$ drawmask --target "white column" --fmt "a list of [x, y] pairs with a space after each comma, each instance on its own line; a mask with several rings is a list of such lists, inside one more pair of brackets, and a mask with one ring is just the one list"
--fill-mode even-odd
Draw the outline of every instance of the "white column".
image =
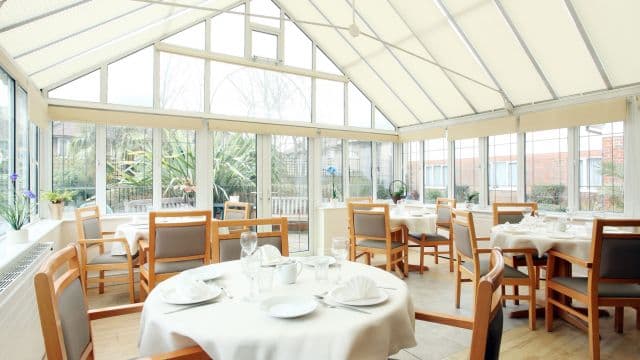
[[350, 172], [349, 165], [349, 147], [348, 140], [344, 139], [340, 141], [342, 141], [342, 154], [343, 152], [342, 161], [342, 174], [343, 200], [345, 203], [350, 196], [350, 191], [349, 187], [350, 181], [349, 176]]
[[568, 181], [567, 185], [568, 197], [568, 208], [572, 209], [575, 211], [579, 209], [580, 196], [579, 185], [579, 176], [580, 172], [579, 165], [580, 152], [579, 135], [579, 128], [568, 128], [568, 154], [567, 158], [568, 174]]
[[455, 141], [447, 139], [448, 143], [448, 157], [447, 161], [448, 167], [448, 198], [455, 198]]
[[106, 125], [96, 125], [95, 135], [96, 139], [96, 160], [95, 158], [96, 166], [96, 204], [102, 209], [102, 213], [107, 213], [106, 190]]
[[213, 209], [212, 196], [212, 187], [211, 180], [213, 176], [212, 170], [213, 168], [213, 145], [211, 135], [208, 129], [208, 124], [207, 120], [202, 120], [202, 127], [196, 131], [196, 145], [195, 149], [196, 159], [196, 207], [199, 209], [209, 210]]
[[638, 106], [638, 100], [636, 96], [628, 97], [627, 104], [627, 118], [624, 124], [624, 180], [624, 210], [624, 216], [636, 218], [640, 217], [640, 189], [638, 189], [637, 181], [640, 177], [640, 160], [637, 158], [640, 153], [640, 142], [636, 137], [640, 132], [640, 116]]
[[522, 202], [526, 201], [526, 138], [524, 133], [518, 133], [517, 136], [517, 177], [518, 181], [517, 188], [517, 201]]
[[320, 227], [324, 225], [318, 220], [319, 211], [318, 209], [321, 205], [321, 189], [320, 185], [321, 163], [320, 159], [321, 155], [321, 145], [320, 147], [321, 138], [309, 138], [308, 142], [309, 156], [308, 160], [309, 166], [308, 170], [309, 188], [309, 210], [309, 251], [313, 254], [317, 253], [318, 246], [321, 232]]
[[153, 131], [152, 158], [153, 180], [152, 184], [153, 192], [153, 210], [160, 210], [161, 208], [162, 191], [161, 172], [162, 150], [162, 129], [158, 128], [154, 128]]
[[480, 137], [478, 140], [479, 147], [480, 163], [480, 185], [479, 206], [483, 208], [487, 207], [489, 202], [488, 200], [489, 196], [488, 191], [488, 137]]
[[[53, 130], [53, 121], [48, 121], [46, 127], [40, 128], [39, 141], [40, 145], [39, 152], [39, 175], [40, 179], [39, 186], [39, 194], [52, 190], [53, 182], [52, 166], [53, 162], [52, 134]], [[47, 202], [40, 199], [39, 206], [39, 213], [41, 218], [49, 216]]]

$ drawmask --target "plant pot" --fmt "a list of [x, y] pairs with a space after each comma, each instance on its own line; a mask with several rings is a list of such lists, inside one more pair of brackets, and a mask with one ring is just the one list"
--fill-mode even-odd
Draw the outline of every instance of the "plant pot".
[[335, 208], [337, 205], [337, 199], [335, 198], [331, 198], [330, 201], [330, 207]]
[[466, 201], [465, 206], [467, 210], [471, 210], [473, 206], [473, 203], [471, 202], [467, 202]]
[[394, 204], [397, 204], [398, 201], [405, 198], [405, 196], [396, 195], [392, 195], [391, 198]]
[[10, 244], [18, 244], [27, 243], [29, 238], [28, 237], [28, 229], [24, 229], [16, 230], [10, 229], [7, 233], [7, 239]]
[[49, 214], [51, 219], [56, 220], [61, 220], [63, 216], [64, 208], [64, 204], [63, 202], [61, 203], [49, 203]]

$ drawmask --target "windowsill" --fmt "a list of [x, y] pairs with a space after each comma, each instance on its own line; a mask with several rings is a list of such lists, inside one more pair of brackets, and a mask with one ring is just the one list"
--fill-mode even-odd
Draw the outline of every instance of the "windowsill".
[[29, 230], [29, 241], [25, 243], [15, 244], [9, 244], [6, 236], [0, 237], [0, 274], [24, 253], [37, 243], [59, 227], [63, 222], [59, 220], [40, 220], [34, 223], [26, 225], [24, 228]]

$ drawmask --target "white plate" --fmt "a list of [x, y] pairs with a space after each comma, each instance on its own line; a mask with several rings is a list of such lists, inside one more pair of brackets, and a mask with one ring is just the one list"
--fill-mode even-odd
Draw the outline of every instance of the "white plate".
[[558, 232], [554, 232], [556, 233], [552, 233], [548, 235], [553, 238], [564, 239], [572, 239], [576, 236], [573, 234]]
[[339, 287], [333, 290], [327, 295], [330, 300], [340, 304], [346, 305], [357, 306], [370, 306], [379, 304], [384, 302], [388, 299], [388, 295], [386, 292], [379, 289], [379, 297], [373, 298], [345, 301], [339, 300], [339, 293], [345, 288]]
[[213, 264], [204, 266], [184, 271], [183, 270], [182, 276], [186, 275], [190, 277], [195, 280], [199, 280], [204, 281], [212, 280], [218, 278], [223, 274], [219, 268], [218, 264]]
[[276, 296], [264, 300], [261, 304], [262, 309], [268, 313], [271, 316], [279, 318], [294, 318], [303, 316], [311, 313], [316, 310], [318, 303], [313, 297], [307, 296]]
[[189, 298], [177, 292], [175, 286], [166, 286], [161, 289], [161, 299], [165, 302], [170, 304], [179, 305], [185, 305], [194, 304], [207, 301], [213, 300], [221, 294], [221, 289], [216, 286], [207, 286], [209, 291], [201, 296], [196, 298]]
[[328, 259], [328, 265], [330, 266], [335, 264], [336, 263], [336, 259], [334, 257], [330, 256], [322, 255], [318, 255], [320, 256], [312, 256], [298, 257], [297, 260], [301, 263], [308, 266], [315, 266], [316, 262], [320, 259], [324, 258]]

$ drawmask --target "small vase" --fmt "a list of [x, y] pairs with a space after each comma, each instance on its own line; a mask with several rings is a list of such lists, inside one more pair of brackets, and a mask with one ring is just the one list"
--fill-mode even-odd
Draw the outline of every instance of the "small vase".
[[28, 241], [28, 229], [22, 229], [16, 230], [10, 229], [7, 233], [7, 239], [10, 244], [18, 244], [27, 243]]
[[64, 203], [49, 203], [49, 210], [50, 218], [54, 220], [61, 220], [63, 216], [64, 208]]
[[473, 203], [469, 202], [466, 202], [465, 205], [467, 210], [471, 210], [473, 206]]
[[337, 199], [335, 198], [331, 198], [330, 201], [330, 207], [336, 207], [337, 205]]

